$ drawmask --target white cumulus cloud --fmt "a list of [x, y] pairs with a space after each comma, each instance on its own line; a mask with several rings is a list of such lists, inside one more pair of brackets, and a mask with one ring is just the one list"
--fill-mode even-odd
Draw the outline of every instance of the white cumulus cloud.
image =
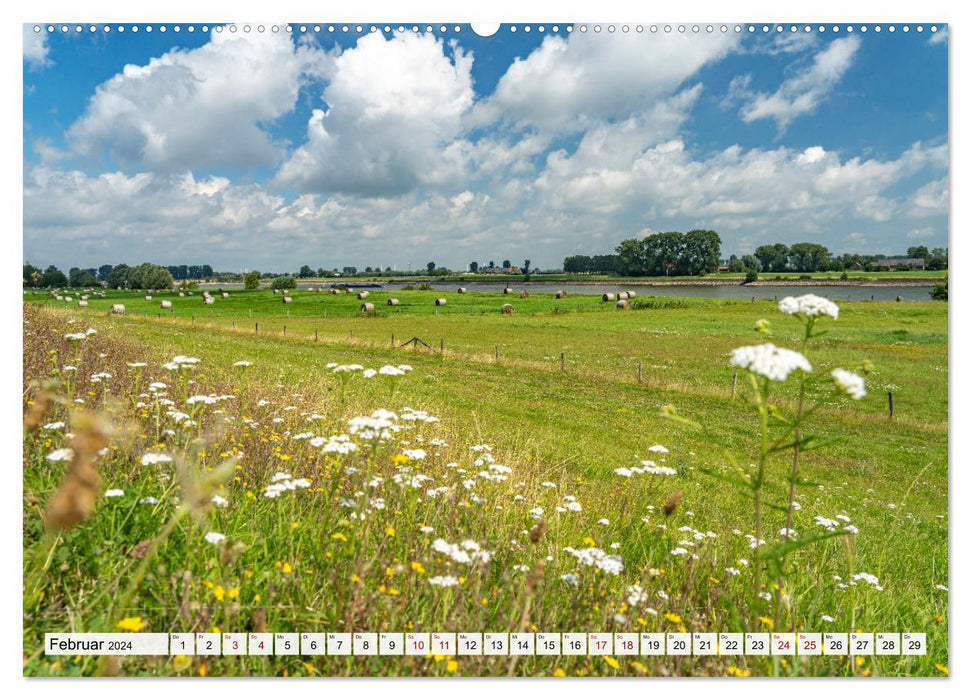
[[344, 51], [335, 61], [322, 97], [327, 109], [314, 109], [307, 128], [307, 139], [281, 167], [275, 179], [278, 185], [297, 188], [305, 192], [346, 192], [378, 197], [401, 195], [422, 184], [448, 182], [463, 161], [460, 144], [454, 143], [462, 133], [462, 118], [475, 101], [471, 75], [472, 57], [456, 45], [450, 47], [451, 57], [446, 54], [446, 45], [432, 34], [398, 34], [390, 38], [374, 32], [361, 38], [355, 47]]
[[213, 33], [208, 44], [189, 50], [175, 48], [143, 65], [126, 65], [122, 72], [98, 86], [83, 115], [69, 128], [66, 138], [73, 151], [84, 156], [108, 154], [126, 167], [144, 167], [162, 171], [177, 171], [189, 168], [245, 167], [273, 164], [283, 158], [283, 145], [275, 142], [262, 126], [294, 109], [303, 73], [317, 71], [326, 59], [324, 53], [307, 45], [296, 46], [288, 34], [254, 35], [226, 30]]
[[609, 119], [639, 113], [650, 107], [659, 99], [667, 97], [704, 66], [723, 57], [735, 48], [738, 40], [733, 35], [641, 34], [636, 33], [603, 35], [575, 32], [566, 38], [550, 35], [526, 58], [516, 60], [501, 78], [493, 95], [476, 107], [475, 122], [481, 124], [502, 121], [520, 127], [532, 127], [553, 131], [582, 129]]
[[40, 68], [53, 64], [52, 60], [49, 58], [50, 48], [47, 42], [47, 32], [42, 29], [40, 32], [34, 32], [34, 24], [25, 24], [23, 28], [23, 60], [32, 68]]
[[852, 36], [833, 41], [815, 55], [810, 65], [782, 83], [775, 92], [752, 92], [749, 88], [751, 82], [749, 76], [733, 80], [729, 90], [730, 97], [744, 100], [740, 112], [741, 117], [746, 123], [762, 119], [774, 119], [782, 132], [797, 117], [813, 112], [839, 82], [850, 67], [861, 42], [858, 37]]

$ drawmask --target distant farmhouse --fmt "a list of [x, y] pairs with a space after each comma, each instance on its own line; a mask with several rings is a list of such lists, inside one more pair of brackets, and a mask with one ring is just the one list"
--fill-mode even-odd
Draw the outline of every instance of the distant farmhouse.
[[875, 260], [871, 263], [873, 268], [895, 270], [901, 267], [905, 267], [911, 269], [925, 269], [925, 258], [888, 258], [884, 259]]

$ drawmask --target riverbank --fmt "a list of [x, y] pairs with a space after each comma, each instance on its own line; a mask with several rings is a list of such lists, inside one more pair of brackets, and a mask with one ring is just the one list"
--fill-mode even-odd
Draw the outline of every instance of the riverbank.
[[[621, 287], [757, 287], [884, 287], [932, 287], [943, 280], [935, 278], [856, 278], [844, 279], [822, 278], [801, 279], [797, 278], [767, 278], [748, 283], [738, 279], [732, 279], [701, 277], [687, 277], [678, 279], [658, 280], [631, 280], [620, 278], [609, 280], [570, 280], [567, 284], [597, 286], [614, 285]], [[502, 280], [470, 280], [463, 283], [469, 286], [482, 285], [493, 285]], [[550, 285], [545, 281], [515, 283], [521, 286], [528, 287], [532, 285]], [[446, 283], [451, 280], [442, 280], [437, 283]]]

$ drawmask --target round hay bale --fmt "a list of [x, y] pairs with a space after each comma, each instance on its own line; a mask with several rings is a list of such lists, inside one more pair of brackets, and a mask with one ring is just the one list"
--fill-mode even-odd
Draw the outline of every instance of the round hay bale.
[[467, 291], [467, 289], [463, 287], [459, 287], [457, 290], [457, 293], [462, 294], [466, 293]]
[[390, 306], [398, 306], [400, 302], [397, 298], [389, 298], [386, 303]]
[[214, 305], [215, 301], [215, 299], [211, 297], [205, 297], [204, 300], [204, 304], [207, 305]]
[[360, 306], [361, 313], [372, 313], [375, 311], [375, 307], [373, 303], [367, 302]]
[[66, 302], [70, 302], [74, 299], [70, 296], [67, 296], [63, 298]]
[[286, 304], [292, 303], [292, 298], [288, 296], [285, 296], [283, 299], [283, 303]]
[[[79, 298], [82, 300], [87, 301], [89, 298], [89, 296], [87, 295], [83, 295]], [[36, 294], [36, 292], [33, 293]]]
[[55, 299], [59, 301], [63, 301], [63, 297], [60, 295], [55, 295]]
[[606, 302], [615, 301], [616, 299], [616, 295], [612, 293], [604, 293], [602, 296], [602, 301]]
[[338, 289], [334, 288], [331, 289], [330, 290], [330, 294], [334, 295], [338, 295], [341, 293], [340, 292]]
[[630, 290], [627, 292], [629, 300], [630, 299], [634, 299], [636, 296], [636, 292], [631, 290]]
[[501, 308], [501, 313], [504, 315], [512, 315], [514, 312], [514, 307], [510, 304], [506, 303]]
[[151, 301], [152, 299], [152, 295], [146, 295], [145, 298], [146, 301]]
[[625, 299], [621, 299], [617, 301], [616, 307], [619, 309], [623, 309], [625, 310], [630, 308], [629, 301]]
[[110, 309], [110, 313], [115, 314], [123, 315], [125, 312], [125, 306], [122, 304], [113, 304]]
[[435, 300], [435, 305], [438, 306], [443, 306], [447, 305], [447, 299], [443, 298], [439, 298]]
[[179, 296], [180, 298], [184, 298], [185, 297], [185, 293], [181, 292], [180, 291]]
[[629, 299], [629, 294], [626, 292], [620, 292], [618, 295], [618, 299], [622, 300], [626, 300]]
[[514, 290], [512, 288], [508, 287], [507, 287], [503, 289], [503, 294], [510, 294], [514, 293]]
[[349, 287], [347, 287], [346, 286], [345, 291], [347, 294], [351, 294], [355, 293], [353, 288]]
[[88, 306], [88, 302], [86, 300], [82, 299], [78, 301], [78, 306], [81, 307], [86, 307]]
[[272, 292], [274, 295], [278, 294], [278, 290], [277, 289], [273, 289]]
[[529, 292], [524, 290], [525, 291], [521, 292], [520, 297], [522, 299], [528, 299], [530, 295], [529, 296]]
[[221, 296], [225, 299], [229, 298], [229, 294], [227, 292], [223, 292]]
[[167, 300], [162, 300], [160, 306], [163, 309], [171, 309], [172, 307], [172, 302]]
[[359, 300], [363, 300], [369, 297], [371, 293], [367, 291], [363, 291], [357, 294]]
[[564, 299], [567, 297], [567, 293], [562, 290], [560, 290], [555, 293], [555, 298], [558, 299]]

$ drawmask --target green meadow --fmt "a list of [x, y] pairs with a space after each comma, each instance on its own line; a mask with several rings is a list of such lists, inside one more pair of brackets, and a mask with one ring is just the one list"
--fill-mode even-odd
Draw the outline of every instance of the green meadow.
[[[368, 298], [298, 290], [283, 294], [211, 290], [217, 301], [206, 307], [200, 295], [109, 293], [84, 309], [41, 293], [25, 295], [24, 380], [25, 675], [942, 675], [948, 665], [948, 316], [944, 303], [840, 303], [839, 320], [822, 319], [806, 353], [812, 365], [805, 433], [820, 438], [802, 451], [791, 542], [779, 536], [786, 523], [791, 448], [768, 457], [759, 547], [753, 549], [753, 501], [742, 476], [759, 457], [759, 422], [748, 372], [728, 363], [733, 348], [767, 342], [798, 349], [800, 325], [772, 302], [637, 296], [627, 311], [599, 297], [372, 290]], [[927, 633], [926, 656], [746, 657], [320, 657], [124, 659], [44, 658], [44, 630], [119, 631], [588, 631], [894, 631]], [[793, 378], [772, 384], [772, 430], [785, 443], [786, 419], [800, 404]], [[836, 367], [862, 372], [868, 394], [858, 401], [836, 391], [828, 375]], [[755, 331], [760, 318], [770, 321], [767, 336]], [[50, 457], [69, 446], [74, 456]], [[617, 473], [644, 465], [645, 473]]]

